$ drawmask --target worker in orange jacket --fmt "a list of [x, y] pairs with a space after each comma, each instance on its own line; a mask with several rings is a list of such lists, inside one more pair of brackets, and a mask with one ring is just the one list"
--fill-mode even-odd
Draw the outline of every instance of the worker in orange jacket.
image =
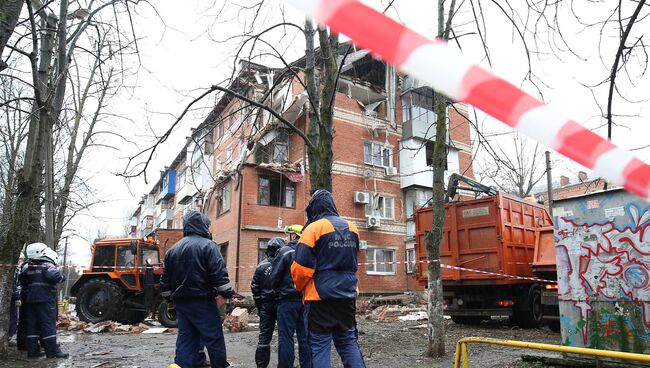
[[357, 283], [357, 254], [359, 247], [359, 238], [357, 226], [339, 216], [331, 193], [321, 188], [314, 193], [306, 209], [308, 222], [300, 238], [296, 251], [296, 258], [291, 267], [292, 276], [297, 290], [301, 291], [306, 307], [313, 368], [331, 368], [331, 345], [332, 340], [345, 368], [364, 368], [365, 364], [358, 345], [355, 315], [356, 311]]

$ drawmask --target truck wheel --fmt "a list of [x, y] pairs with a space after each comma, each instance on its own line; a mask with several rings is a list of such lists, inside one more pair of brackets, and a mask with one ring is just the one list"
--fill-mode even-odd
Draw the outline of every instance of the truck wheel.
[[452, 321], [457, 324], [466, 325], [477, 325], [481, 323], [481, 321], [485, 318], [478, 316], [451, 316]]
[[137, 310], [132, 310], [126, 309], [128, 310], [124, 310], [117, 322], [124, 324], [138, 324], [143, 322], [147, 316], [148, 312]]
[[543, 321], [543, 307], [541, 303], [541, 288], [535, 285], [530, 288], [527, 296], [524, 300], [524, 307], [527, 309], [519, 310], [515, 310], [515, 319], [518, 325], [523, 328], [536, 328], [541, 326]]
[[124, 294], [123, 290], [114, 282], [110, 280], [94, 278], [89, 280], [80, 287], [77, 298], [76, 309], [77, 315], [80, 320], [91, 323], [95, 323], [107, 320], [115, 320], [120, 316], [123, 308]]
[[158, 317], [158, 321], [164, 326], [170, 328], [178, 328], [178, 321], [177, 321], [175, 309], [169, 310], [168, 307], [168, 302], [164, 299], [159, 305], [157, 311]]

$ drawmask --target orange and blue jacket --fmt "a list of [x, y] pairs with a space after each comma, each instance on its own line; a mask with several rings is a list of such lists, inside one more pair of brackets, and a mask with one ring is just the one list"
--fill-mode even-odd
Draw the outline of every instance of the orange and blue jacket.
[[291, 273], [297, 290], [303, 293], [303, 301], [316, 301], [330, 299], [349, 299], [356, 298], [357, 292], [357, 257], [359, 242], [358, 230], [355, 225], [339, 216], [330, 193], [324, 190], [319, 190], [313, 196], [307, 208], [308, 224], [304, 229], [296, 249], [296, 257], [291, 267]]

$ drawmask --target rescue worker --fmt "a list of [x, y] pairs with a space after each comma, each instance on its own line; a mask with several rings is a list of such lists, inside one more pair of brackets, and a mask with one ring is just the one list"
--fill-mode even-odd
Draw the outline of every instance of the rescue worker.
[[57, 258], [56, 252], [43, 243], [32, 243], [27, 246], [26, 255], [29, 260], [27, 267], [20, 273], [20, 283], [24, 296], [25, 306], [26, 340], [27, 358], [37, 358], [43, 355], [40, 350], [39, 339], [47, 358], [67, 358], [69, 354], [63, 353], [57, 343], [56, 334], [57, 310], [56, 304], [57, 284], [63, 281], [64, 277], [56, 266]]
[[183, 217], [183, 229], [184, 237], [165, 254], [164, 269], [161, 279], [161, 294], [175, 303], [175, 307], [178, 324], [175, 363], [183, 368], [192, 368], [198, 365], [198, 354], [201, 341], [205, 344], [212, 368], [228, 367], [225, 343], [220, 315], [215, 300], [217, 294], [229, 299], [235, 293], [230, 285], [227, 270], [222, 256], [216, 243], [212, 241], [212, 236], [209, 230], [209, 219], [201, 213], [192, 210]]
[[[27, 351], [27, 322], [26, 301], [25, 303], [26, 295], [26, 290], [23, 290], [20, 286], [20, 273], [28, 267], [29, 261], [28, 259], [25, 259], [18, 268], [16, 277], [18, 280], [18, 284], [21, 291], [17, 302], [18, 310], [18, 324], [17, 328], [16, 337], [17, 350], [22, 351]], [[40, 344], [39, 346], [39, 352], [40, 350]]]
[[339, 216], [331, 193], [320, 188], [312, 196], [306, 210], [308, 221], [299, 241], [296, 251], [296, 257], [291, 267], [291, 273], [297, 289], [302, 292], [306, 306], [312, 362], [314, 368], [331, 368], [331, 345], [332, 339], [345, 368], [358, 368], [366, 367], [358, 345], [355, 315], [357, 290], [357, 255], [359, 244], [358, 230], [355, 225]]
[[[18, 309], [21, 304], [20, 297], [21, 293], [20, 280], [20, 266], [18, 266], [14, 273], [14, 280], [12, 290], [12, 294], [10, 304], [10, 318], [8, 331], [7, 335], [9, 341], [16, 333], [18, 329]], [[10, 346], [12, 343], [10, 340]]]
[[271, 264], [279, 249], [284, 245], [284, 241], [280, 238], [275, 237], [268, 241], [266, 252], [266, 258], [262, 260], [256, 269], [251, 284], [251, 290], [260, 319], [258, 344], [256, 349], [255, 358], [257, 368], [265, 368], [269, 366], [271, 349], [270, 344], [275, 329], [277, 314], [277, 302], [276, 295], [271, 286], [271, 275], [272, 269]]
[[297, 336], [300, 368], [311, 368], [311, 353], [309, 349], [306, 323], [301, 293], [296, 290], [291, 274], [291, 266], [295, 258], [295, 251], [298, 238], [302, 230], [302, 225], [292, 225], [285, 227], [284, 231], [289, 237], [289, 242], [281, 248], [272, 263], [272, 288], [276, 292], [278, 300], [278, 368], [293, 368], [295, 356], [294, 347], [294, 332]]

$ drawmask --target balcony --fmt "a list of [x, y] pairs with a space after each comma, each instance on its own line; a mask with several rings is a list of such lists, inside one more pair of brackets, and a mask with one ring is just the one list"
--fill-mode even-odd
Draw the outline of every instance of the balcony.
[[162, 209], [160, 213], [156, 218], [155, 225], [155, 227], [164, 227], [160, 225], [165, 222], [174, 218], [174, 213], [173, 209]]
[[176, 170], [168, 169], [164, 175], [162, 183], [162, 186], [159, 198], [159, 200], [166, 200], [174, 196], [175, 192], [176, 184]]
[[154, 208], [152, 207], [147, 207], [143, 209], [141, 217], [143, 218], [149, 216], [153, 216]]

